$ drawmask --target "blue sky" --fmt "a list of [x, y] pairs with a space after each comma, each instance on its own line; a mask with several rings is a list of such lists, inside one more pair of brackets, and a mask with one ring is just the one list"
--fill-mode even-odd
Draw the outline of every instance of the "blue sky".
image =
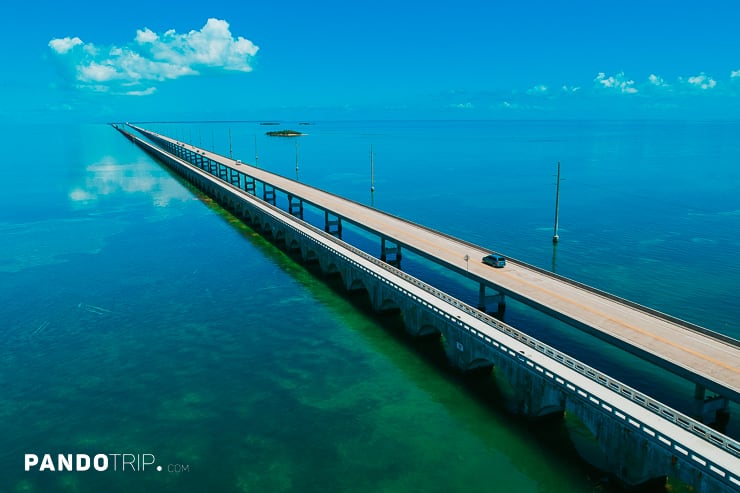
[[71, 1], [5, 6], [0, 87], [0, 116], [7, 120], [88, 121], [214, 119], [500, 119], [629, 118], [740, 119], [740, 3], [736, 0], [697, 2], [640, 1], [420, 2], [259, 1], [105, 2]]

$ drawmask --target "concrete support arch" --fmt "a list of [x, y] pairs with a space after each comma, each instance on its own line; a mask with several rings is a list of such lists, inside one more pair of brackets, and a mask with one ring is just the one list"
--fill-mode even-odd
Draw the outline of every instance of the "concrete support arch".
[[411, 335], [415, 337], [420, 336], [426, 336], [436, 334], [441, 334], [443, 324], [439, 318], [434, 315], [417, 303], [412, 304], [408, 303], [401, 307], [401, 311], [402, 317], [406, 331]]
[[555, 414], [562, 414], [565, 409], [565, 395], [560, 389], [538, 374], [534, 373], [517, 361], [501, 356], [496, 358], [494, 374], [499, 387], [505, 400], [505, 406], [511, 411], [530, 418], [537, 418]]
[[402, 302], [398, 292], [391, 288], [387, 288], [385, 284], [380, 281], [373, 278], [368, 281], [373, 287], [368, 286], [373, 310], [377, 312], [400, 312], [400, 306]]
[[286, 238], [286, 248], [289, 253], [292, 252], [300, 252], [300, 245], [298, 241], [294, 238], [292, 238], [288, 241]]
[[360, 275], [358, 271], [354, 269], [346, 263], [340, 273], [346, 291], [351, 293], [356, 292], [369, 292], [365, 277]]
[[321, 250], [318, 260], [321, 273], [325, 276], [329, 276], [337, 274], [340, 272], [334, 257], [328, 252]]
[[462, 371], [468, 371], [484, 367], [491, 367], [494, 365], [493, 356], [491, 350], [483, 345], [468, 332], [461, 329], [456, 320], [444, 320], [440, 327], [441, 331], [444, 349], [450, 364], [454, 367]]
[[310, 245], [306, 243], [302, 243], [300, 247], [300, 255], [303, 262], [307, 264], [314, 263], [319, 263], [319, 255], [317, 251]]
[[[566, 426], [572, 442], [583, 459], [599, 469], [612, 474], [628, 487], [633, 487], [664, 478], [668, 475], [673, 475], [685, 480], [682, 473], [663, 450], [625, 422], [620, 422], [611, 418], [596, 407], [580, 400], [568, 399], [565, 406]], [[701, 489], [701, 491], [714, 491], [711, 489]], [[697, 484], [690, 480], [689, 484]]]

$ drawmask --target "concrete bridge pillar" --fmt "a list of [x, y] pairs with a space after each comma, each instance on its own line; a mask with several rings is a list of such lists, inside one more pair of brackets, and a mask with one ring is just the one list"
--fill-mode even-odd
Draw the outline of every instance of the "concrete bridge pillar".
[[494, 305], [498, 308], [494, 314], [500, 317], [504, 316], [506, 305], [505, 295], [498, 292], [492, 295], [487, 295], [486, 292], [487, 286], [483, 283], [479, 283], [479, 299], [477, 308], [485, 313], [489, 313], [487, 310], [489, 306]]
[[[399, 269], [401, 268], [401, 258], [402, 260], [401, 246], [396, 243], [392, 243], [383, 236], [381, 239], [381, 254], [380, 259], [385, 262]], [[390, 244], [393, 246], [388, 246]]]
[[288, 212], [292, 215], [301, 219], [303, 219], [303, 203], [302, 199], [291, 194], [288, 194]]
[[256, 183], [254, 178], [250, 176], [245, 175], [245, 183], [244, 188], [247, 193], [252, 195], [256, 195]]
[[218, 169], [218, 177], [223, 180], [226, 181], [228, 177], [228, 174], [229, 168], [224, 165], [219, 164]]
[[241, 173], [233, 169], [230, 169], [229, 175], [230, 182], [231, 184], [237, 186], [237, 188], [240, 184], [241, 179], [240, 178]]
[[263, 200], [268, 203], [275, 205], [276, 196], [274, 187], [271, 186], [263, 182]]
[[341, 239], [342, 235], [342, 224], [341, 217], [332, 214], [328, 211], [325, 211], [325, 226], [324, 230], [331, 235]]
[[694, 418], [703, 423], [711, 425], [721, 431], [725, 430], [729, 421], [730, 416], [729, 399], [723, 397], [718, 395], [710, 396], [706, 396], [706, 388], [702, 385], [696, 383], [694, 395]]

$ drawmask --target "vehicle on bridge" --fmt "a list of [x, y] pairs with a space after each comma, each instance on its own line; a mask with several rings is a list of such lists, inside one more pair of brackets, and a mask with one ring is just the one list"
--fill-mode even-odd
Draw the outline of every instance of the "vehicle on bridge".
[[497, 268], [503, 268], [506, 264], [506, 260], [503, 256], [495, 254], [486, 255], [482, 260], [483, 263]]

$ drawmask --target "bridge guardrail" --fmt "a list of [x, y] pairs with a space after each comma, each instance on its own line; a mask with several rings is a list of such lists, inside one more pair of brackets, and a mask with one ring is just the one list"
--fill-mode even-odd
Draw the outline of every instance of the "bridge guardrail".
[[[565, 365], [611, 391], [629, 399], [633, 402], [666, 420], [671, 422], [710, 443], [721, 448], [736, 457], [740, 457], [740, 443], [735, 440], [652, 398], [536, 339], [488, 315], [426, 283], [321, 230], [254, 196], [250, 195], [275, 212], [293, 221], [298, 221], [319, 235], [342, 246], [377, 266], [411, 283], [447, 303], [461, 310], [501, 332], [510, 336], [552, 359]], [[206, 170], [202, 170], [221, 182], [227, 187], [246, 193], [246, 191], [228, 182]], [[168, 142], [155, 134], [148, 132], [151, 136], [162, 143]], [[176, 156], [200, 170], [198, 166]], [[246, 172], [238, 171], [246, 176]], [[166, 152], [160, 148], [159, 152]]]

